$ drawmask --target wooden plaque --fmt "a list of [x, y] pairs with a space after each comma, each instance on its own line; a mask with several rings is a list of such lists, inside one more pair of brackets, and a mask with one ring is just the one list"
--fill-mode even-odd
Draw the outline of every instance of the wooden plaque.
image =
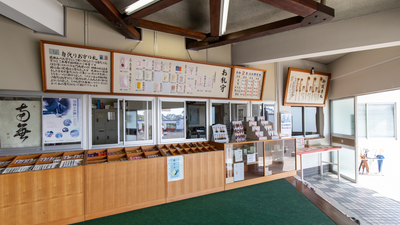
[[234, 65], [232, 72], [232, 76], [230, 92], [230, 99], [237, 100], [262, 100], [264, 89], [264, 81], [266, 70], [257, 69], [235, 66]]
[[310, 106], [323, 107], [326, 105], [329, 87], [330, 79], [330, 74], [321, 72], [314, 72], [314, 75], [311, 74], [311, 70], [306, 70], [293, 68], [289, 68], [288, 72], [287, 81], [284, 99], [284, 106]]
[[58, 43], [54, 42], [41, 41], [42, 80], [43, 82], [43, 91], [62, 92], [74, 92], [85, 93], [90, 92], [111, 93], [111, 73], [112, 69], [111, 60], [111, 52], [104, 49], [75, 45]]

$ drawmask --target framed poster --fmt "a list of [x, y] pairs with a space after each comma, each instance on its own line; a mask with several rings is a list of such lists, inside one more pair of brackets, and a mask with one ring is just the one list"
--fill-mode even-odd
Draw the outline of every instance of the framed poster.
[[43, 138], [43, 143], [62, 143], [81, 142], [82, 138], [82, 132], [81, 125], [82, 123], [80, 117], [81, 105], [80, 99], [66, 98], [43, 98], [42, 106]]
[[[111, 93], [111, 52], [103, 49], [84, 46], [65, 44], [53, 42], [41, 41], [42, 80], [43, 82], [43, 91], [64, 92], [75, 92], [86, 93], [90, 92]], [[126, 67], [128, 66], [127, 62], [120, 61], [121, 66]], [[128, 81], [126, 80], [121, 80], [123, 86]]]
[[288, 72], [287, 81], [284, 99], [284, 106], [310, 106], [323, 107], [326, 105], [329, 87], [330, 79], [330, 74], [326, 73], [318, 72], [314, 72], [314, 74], [311, 74], [312, 70], [306, 70], [293, 68], [289, 68]]
[[232, 67], [221, 65], [180, 60], [176, 59], [129, 53], [130, 52], [113, 52], [113, 83], [112, 92], [124, 94], [147, 95], [191, 97], [202, 97], [228, 99], [229, 95]]
[[264, 70], [249, 68], [244, 67], [234, 66], [232, 70], [232, 76], [231, 80], [230, 99], [243, 100], [262, 100], [263, 93], [264, 89], [264, 81], [266, 70]]

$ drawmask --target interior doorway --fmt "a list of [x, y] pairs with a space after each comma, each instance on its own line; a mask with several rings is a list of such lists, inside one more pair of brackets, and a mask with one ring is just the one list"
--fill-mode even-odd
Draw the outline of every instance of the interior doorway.
[[395, 187], [400, 183], [400, 178], [398, 175], [398, 160], [400, 157], [400, 143], [397, 136], [398, 130], [399, 116], [397, 112], [397, 106], [400, 101], [400, 90], [398, 90], [360, 96], [357, 97], [357, 130], [358, 156], [359, 160], [357, 169], [358, 175], [358, 184], [375, 191], [387, 197], [400, 201], [400, 195]]

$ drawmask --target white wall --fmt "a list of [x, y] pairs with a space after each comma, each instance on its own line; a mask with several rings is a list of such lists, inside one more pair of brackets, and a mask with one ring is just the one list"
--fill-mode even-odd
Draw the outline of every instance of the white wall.
[[371, 50], [351, 53], [342, 57], [328, 65], [328, 69], [332, 74], [331, 84], [329, 92], [329, 99], [334, 99], [373, 93], [390, 90], [399, 89], [400, 87], [400, 46], [395, 47], [385, 48], [375, 50]]
[[265, 64], [261, 64], [251, 65], [250, 68], [253, 68], [266, 70], [266, 75], [264, 81], [264, 94], [263, 92], [262, 100], [267, 101], [276, 101], [276, 63], [269, 63]]
[[400, 46], [400, 31], [399, 27], [400, 15], [400, 9], [394, 9], [394, 10], [382, 12], [335, 22], [330, 22], [312, 26], [297, 29], [247, 41], [238, 43], [232, 46], [232, 50], [233, 56], [232, 60], [233, 64], [250, 65], [256, 63], [267, 63], [291, 60], [358, 51], [394, 46]]
[[38, 91], [42, 91], [42, 81], [40, 51], [40, 40], [42, 40], [104, 48], [114, 50], [129, 51], [139, 53], [188, 60], [192, 59], [197, 61], [214, 63], [218, 64], [231, 65], [231, 46], [228, 45], [196, 52], [190, 51], [189, 53], [185, 48], [185, 38], [178, 36], [142, 29], [142, 33], [143, 37], [141, 42], [130, 40], [126, 40], [104, 17], [97, 13], [87, 12], [81, 10], [66, 8], [66, 37], [47, 35], [36, 33], [29, 29], [3, 16], [0, 16], [0, 48], [1, 52], [0, 57], [0, 90], [15, 90]]

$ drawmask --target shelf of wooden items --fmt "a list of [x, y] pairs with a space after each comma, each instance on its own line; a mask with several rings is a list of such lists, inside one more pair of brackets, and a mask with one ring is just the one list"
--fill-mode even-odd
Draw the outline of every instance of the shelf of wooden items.
[[[68, 224], [123, 212], [156, 205], [224, 190], [225, 181], [224, 172], [224, 151], [218, 151], [213, 142], [194, 142], [192, 143], [184, 143], [118, 148], [88, 150], [0, 157], [0, 200], [0, 217], [13, 224], [34, 224], [53, 223]], [[184, 156], [184, 179], [167, 183], [167, 158], [174, 156]]]

